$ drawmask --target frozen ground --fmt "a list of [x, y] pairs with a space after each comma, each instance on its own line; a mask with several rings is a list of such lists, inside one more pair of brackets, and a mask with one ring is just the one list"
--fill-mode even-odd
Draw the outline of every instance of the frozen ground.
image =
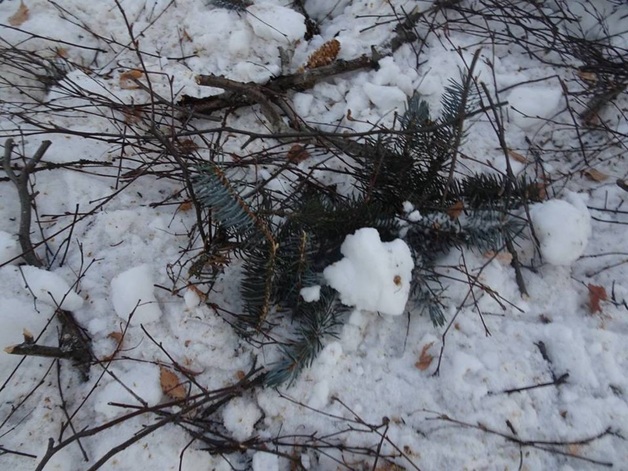
[[[529, 295], [521, 296], [509, 257], [454, 250], [440, 260], [441, 272], [451, 277], [446, 294], [448, 329], [437, 328], [407, 299], [409, 286], [391, 281], [393, 263], [408, 277], [412, 262], [403, 241], [384, 243], [367, 227], [345, 241], [342, 260], [325, 269], [325, 279], [353, 309], [337, 337], [326, 339], [323, 351], [290, 387], [257, 388], [231, 400], [219, 412], [225, 435], [243, 443], [242, 451], [211, 456], [181, 428], [169, 423], [106, 460], [101, 469], [210, 470], [251, 469], [258, 471], [291, 470], [288, 459], [267, 452], [279, 451], [298, 460], [303, 469], [541, 470], [628, 469], [628, 245], [626, 192], [614, 182], [628, 177], [625, 142], [593, 152], [584, 163], [561, 84], [578, 91], [573, 69], [552, 68], [508, 44], [479, 41], [475, 35], [441, 30], [417, 56], [408, 44], [380, 60], [380, 68], [344, 74], [291, 96], [295, 111], [306, 121], [329, 127], [340, 124], [365, 132], [374, 123], [390, 123], [416, 89], [437, 109], [444, 85], [481, 49], [477, 72], [500, 100], [507, 100], [505, 139], [517, 158], [510, 159], [513, 170], [539, 178], [538, 163], [542, 162], [550, 200], [530, 207], [541, 257], [529, 237], [517, 246]], [[182, 279], [172, 295], [172, 271], [184, 247], [195, 216], [177, 205], [153, 205], [180, 190], [173, 181], [145, 176], [120, 189], [115, 172], [138, 161], [104, 139], [91, 140], [73, 132], [33, 133], [21, 117], [10, 118], [10, 102], [39, 100], [69, 107], [68, 88], [87, 93], [96, 100], [90, 107], [76, 99], [76, 116], [50, 113], [50, 121], [62, 128], [99, 135], [120, 132], [98, 108], [97, 97], [107, 97], [127, 105], [147, 99], [127, 71], [140, 67], [138, 56], [126, 47], [131, 43], [127, 22], [136, 36], [146, 70], [154, 71], [153, 90], [162, 96], [204, 96], [222, 91], [197, 85], [196, 74], [213, 74], [244, 82], [265, 82], [269, 77], [296, 71], [319, 46], [336, 37], [341, 46], [338, 58], [350, 61], [393, 37], [392, 13], [430, 8], [432, 2], [401, 0], [306, 0], [308, 13], [320, 23], [320, 34], [306, 42], [303, 18], [287, 0], [259, 0], [242, 12], [217, 7], [204, 0], [124, 0], [0, 1], [1, 45], [60, 54], [77, 66], [48, 90], [35, 86], [30, 97], [4, 87], [0, 90], [0, 137], [13, 136], [28, 157], [45, 138], [53, 142], [43, 161], [62, 164], [83, 158], [103, 165], [97, 173], [58, 169], [36, 173], [37, 216], [51, 248], [63, 255], [67, 231], [51, 236], [78, 215], [95, 211], [75, 224], [62, 265], [57, 258], [48, 271], [22, 265], [17, 237], [19, 206], [15, 187], [4, 178], [0, 184], [0, 346], [22, 343], [24, 328], [43, 344], [56, 344], [57, 323], [48, 324], [57, 304], [71, 311], [92, 338], [95, 353], [108, 367], [95, 366], [87, 383], [69, 363], [37, 357], [0, 355], [0, 469], [34, 470], [52, 445], [80, 431], [115, 419], [135, 407], [165, 403], [163, 366], [177, 362], [195, 373], [196, 382], [211, 391], [236, 383], [257, 359], [263, 365], [273, 354], [243, 342], [215, 308], [238, 311], [237, 269], [227, 269], [206, 301]], [[59, 450], [43, 469], [87, 470], [107, 452], [158, 420], [148, 413], [121, 422]], [[462, 168], [505, 170], [504, 155], [492, 126], [484, 116], [476, 118], [460, 153]], [[579, 6], [582, 26], [589, 36], [602, 35], [590, 13], [593, 4], [602, 9], [617, 48], [627, 49], [628, 8], [620, 2], [596, 1]], [[625, 93], [601, 116], [619, 135], [628, 133]], [[264, 131], [259, 114], [245, 108], [228, 118], [233, 128]], [[483, 290], [456, 281], [477, 274]], [[281, 437], [309, 446], [274, 448]], [[288, 64], [282, 63], [279, 48], [294, 51]], [[268, 449], [245, 445], [254, 438], [269, 443]], [[367, 448], [380, 453], [379, 461], [361, 452]], [[317, 289], [302, 293], [311, 300], [318, 298]], [[255, 151], [273, 142], [254, 141]], [[12, 73], [3, 61], [1, 74]]]

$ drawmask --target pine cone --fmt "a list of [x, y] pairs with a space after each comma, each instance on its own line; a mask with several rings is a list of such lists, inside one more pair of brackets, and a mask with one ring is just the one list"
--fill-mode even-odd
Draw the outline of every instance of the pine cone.
[[309, 56], [306, 66], [307, 69], [312, 69], [322, 67], [330, 64], [334, 62], [340, 50], [340, 43], [337, 39], [333, 39], [325, 43]]

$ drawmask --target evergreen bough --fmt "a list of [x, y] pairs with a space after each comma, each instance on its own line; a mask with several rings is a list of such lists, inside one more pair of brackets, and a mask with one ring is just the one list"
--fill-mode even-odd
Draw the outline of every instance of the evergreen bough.
[[[436, 327], [444, 324], [442, 287], [434, 268], [437, 256], [454, 247], [469, 247], [484, 251], [502, 249], [507, 239], [513, 240], [521, 234], [523, 222], [511, 215], [511, 210], [540, 195], [534, 193], [535, 186], [524, 179], [513, 181], [504, 176], [479, 174], [452, 179], [456, 155], [465, 134], [464, 119], [478, 107], [479, 95], [467, 73], [459, 83], [452, 81], [442, 97], [443, 112], [439, 118], [431, 119], [429, 105], [416, 93], [409, 101], [407, 110], [398, 121], [398, 129], [359, 142], [334, 139], [328, 141], [355, 160], [356, 191], [350, 196], [318, 190], [316, 185], [299, 185], [288, 198], [280, 200], [270, 194], [245, 198], [240, 195], [251, 186], [235, 179], [230, 180], [227, 170], [214, 163], [200, 169], [196, 187], [199, 202], [211, 213], [216, 232], [226, 232], [243, 264], [240, 292], [244, 303], [244, 313], [238, 316], [235, 323], [239, 334], [248, 337], [268, 334], [287, 313], [293, 333], [279, 343], [280, 359], [269, 367], [266, 382], [270, 385], [292, 382], [303, 368], [310, 365], [323, 346], [323, 338], [337, 334], [343, 309], [333, 289], [322, 285], [320, 300], [305, 303], [299, 294], [302, 288], [321, 284], [321, 273], [324, 268], [340, 258], [340, 247], [346, 236], [363, 227], [376, 227], [383, 242], [402, 237], [410, 247], [415, 262], [411, 293], [412, 301], [425, 309]], [[405, 218], [403, 210], [409, 202], [422, 215], [418, 221]]]

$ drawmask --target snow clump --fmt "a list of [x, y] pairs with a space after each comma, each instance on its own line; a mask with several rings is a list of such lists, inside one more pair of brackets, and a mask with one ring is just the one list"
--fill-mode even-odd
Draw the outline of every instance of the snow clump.
[[545, 123], [557, 110], [559, 106], [563, 95], [560, 87], [543, 87], [521, 86], [514, 89], [508, 98], [508, 102], [514, 110], [511, 114], [512, 121], [523, 130], [531, 130]]
[[302, 38], [306, 31], [304, 16], [290, 8], [276, 5], [270, 5], [263, 4], [249, 6], [247, 10], [250, 14], [245, 17], [253, 29], [254, 33], [259, 37], [271, 41], [277, 41], [287, 43], [292, 43]]
[[591, 226], [590, 215], [584, 201], [574, 193], [568, 193], [564, 200], [555, 199], [533, 205], [530, 210], [532, 223], [540, 243], [540, 249], [544, 260], [552, 265], [563, 266], [571, 265], [575, 261], [583, 254], [591, 233]]
[[255, 424], [261, 419], [262, 413], [255, 403], [243, 398], [233, 398], [224, 408], [222, 413], [224, 426], [232, 435], [237, 441], [244, 441], [250, 438], [253, 433]]
[[103, 415], [108, 419], [112, 419], [117, 416], [129, 412], [126, 408], [111, 404], [126, 404], [141, 405], [143, 400], [149, 407], [157, 404], [161, 401], [163, 394], [160, 383], [160, 371], [158, 366], [147, 363], [136, 363], [127, 371], [113, 370], [117, 379], [112, 381], [99, 390], [94, 406], [95, 411]]
[[126, 320], [133, 312], [132, 323], [136, 325], [143, 324], [156, 321], [160, 318], [162, 313], [155, 297], [152, 277], [148, 265], [141, 265], [130, 269], [114, 277], [111, 283], [112, 299], [114, 308], [118, 316]]
[[67, 282], [59, 275], [46, 270], [31, 266], [24, 266], [20, 268], [26, 284], [26, 289], [30, 292], [40, 301], [44, 303], [59, 307], [65, 310], [72, 311], [79, 309], [83, 303], [83, 299], [71, 289]]
[[341, 252], [345, 258], [325, 268], [323, 275], [328, 284], [340, 293], [341, 303], [363, 310], [378, 311], [384, 314], [399, 315], [403, 314], [410, 290], [411, 271], [414, 265], [410, 249], [404, 241], [397, 239], [391, 242], [381, 242], [378, 231], [373, 228], [363, 228], [346, 237], [341, 247]]
[[8, 233], [0, 230], [0, 265], [4, 265], [5, 263], [9, 263], [9, 261], [14, 260], [10, 263], [15, 264], [19, 261], [18, 257], [21, 251], [18, 248], [18, 243], [15, 237]]

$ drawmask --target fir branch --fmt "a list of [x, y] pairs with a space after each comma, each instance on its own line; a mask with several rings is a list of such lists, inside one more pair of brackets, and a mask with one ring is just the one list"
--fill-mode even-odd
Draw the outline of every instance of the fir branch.
[[234, 11], [241, 13], [241, 12], [245, 12], [247, 7], [253, 5], [253, 2], [249, 0], [211, 0], [210, 3], [216, 7], [228, 9]]
[[[442, 99], [443, 112], [441, 118], [445, 122], [451, 122], [455, 123], [452, 127], [451, 151], [449, 173], [447, 180], [447, 185], [450, 185], [454, 180], [454, 173], [456, 165], [458, 152], [465, 133], [464, 126], [466, 117], [475, 101], [480, 101], [473, 97], [474, 74], [474, 70], [480, 55], [481, 49], [478, 49], [474, 54], [472, 61], [465, 74], [462, 78], [462, 85], [450, 79], [450, 85], [446, 87]], [[446, 202], [447, 192], [447, 187], [442, 197], [442, 203]], [[480, 96], [476, 88], [476, 96]]]
[[260, 332], [273, 306], [276, 274], [277, 252], [278, 245], [271, 239], [260, 241], [253, 249], [245, 251], [244, 272], [241, 283], [240, 290], [245, 303], [245, 309], [247, 315], [238, 316], [238, 323], [242, 334], [248, 334], [251, 327]]
[[225, 228], [230, 229], [243, 238], [248, 238], [251, 230], [256, 226], [258, 221], [256, 216], [249, 206], [238, 193], [234, 190], [226, 176], [217, 165], [211, 163], [201, 168], [195, 184], [195, 191], [199, 202], [205, 207], [213, 212], [213, 218]]
[[470, 176], [454, 181], [450, 187], [450, 196], [457, 201], [463, 201], [466, 208], [505, 210], [516, 209], [529, 202], [539, 202], [544, 200], [543, 187], [529, 180], [525, 176], [513, 179], [501, 174], [480, 174]]
[[297, 312], [302, 301], [300, 294], [302, 288], [317, 284], [318, 278], [312, 267], [315, 256], [315, 243], [311, 234], [302, 229], [293, 234], [287, 226], [279, 237], [279, 252], [277, 264], [277, 279], [275, 295], [279, 303]]
[[445, 324], [445, 317], [441, 300], [444, 289], [436, 273], [429, 269], [429, 264], [426, 264], [421, 255], [415, 252], [413, 256], [415, 260], [415, 267], [412, 272], [412, 279], [411, 294], [413, 302], [421, 306], [423, 313], [426, 309], [433, 325], [439, 327]]
[[524, 226], [523, 222], [506, 214], [488, 209], [478, 209], [469, 211], [469, 215], [463, 215], [453, 220], [449, 215], [439, 212], [426, 215], [419, 221], [410, 226], [407, 233], [406, 239], [415, 250], [419, 251], [428, 257], [432, 257], [438, 253], [443, 253], [454, 247], [460, 247], [464, 246], [482, 251], [500, 251], [506, 243], [506, 234], [513, 239], [519, 236]]
[[276, 362], [266, 376], [265, 381], [268, 386], [276, 386], [287, 382], [289, 386], [304, 368], [309, 367], [323, 347], [322, 339], [328, 336], [337, 336], [336, 329], [340, 323], [338, 318], [339, 312], [335, 293], [331, 287], [322, 287], [319, 301], [302, 304], [298, 316], [302, 323], [296, 339], [284, 345], [281, 349], [282, 359]]

